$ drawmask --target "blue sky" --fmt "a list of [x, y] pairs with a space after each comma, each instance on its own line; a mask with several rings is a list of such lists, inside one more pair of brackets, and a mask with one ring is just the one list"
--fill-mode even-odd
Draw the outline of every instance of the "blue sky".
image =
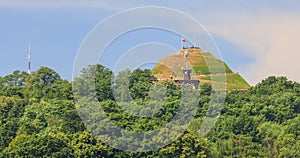
[[[249, 83], [254, 84], [266, 77], [270, 75], [284, 75], [293, 80], [300, 81], [300, 74], [298, 71], [298, 61], [300, 54], [298, 49], [300, 33], [300, 2], [295, 0], [267, 1], [262, 2], [258, 0], [243, 2], [236, 0], [227, 1], [223, 0], [207, 1], [153, 1], [149, 2], [139, 1], [107, 1], [89, 0], [85, 1], [73, 0], [46, 0], [42, 1], [34, 0], [12, 0], [8, 1], [0, 0], [0, 17], [1, 21], [0, 30], [0, 77], [11, 73], [15, 70], [21, 70], [26, 71], [26, 56], [29, 44], [31, 45], [32, 55], [32, 69], [35, 70], [42, 66], [47, 66], [58, 72], [64, 79], [71, 80], [73, 65], [79, 46], [88, 33], [100, 22], [111, 15], [123, 10], [143, 6], [157, 6], [173, 8], [183, 12], [193, 17], [207, 29], [211, 34], [216, 43], [225, 62], [235, 71], [240, 73]], [[179, 50], [181, 44], [176, 42], [175, 36], [170, 35], [168, 43]], [[148, 33], [146, 38], [140, 41], [152, 41], [156, 38], [153, 33]], [[165, 38], [157, 37], [166, 43], [165, 35]]]

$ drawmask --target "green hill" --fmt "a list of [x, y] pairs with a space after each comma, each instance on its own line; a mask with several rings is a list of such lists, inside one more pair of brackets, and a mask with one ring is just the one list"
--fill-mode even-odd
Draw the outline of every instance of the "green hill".
[[[192, 79], [199, 79], [201, 84], [214, 82], [215, 85], [222, 85], [226, 84], [228, 90], [239, 89], [247, 89], [251, 86], [237, 73], [234, 73], [228, 66], [227, 64], [220, 60], [214, 57], [211, 53], [203, 51], [198, 48], [188, 48], [189, 54], [188, 60], [189, 65], [192, 69]], [[181, 49], [176, 53], [166, 57], [160, 60], [159, 62], [152, 70], [153, 75], [161, 81], [166, 80], [170, 80], [170, 75], [174, 74], [173, 75], [175, 79], [178, 78], [178, 79], [182, 78], [181, 68], [186, 66], [186, 60], [184, 54], [185, 49]], [[218, 83], [218, 78], [224, 77], [224, 72], [227, 80], [224, 84], [224, 81], [219, 81]], [[212, 76], [215, 79], [212, 82]]]

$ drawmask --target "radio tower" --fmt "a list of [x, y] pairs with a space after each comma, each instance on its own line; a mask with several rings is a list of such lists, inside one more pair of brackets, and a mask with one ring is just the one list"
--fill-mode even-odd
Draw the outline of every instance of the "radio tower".
[[28, 74], [31, 74], [31, 53], [30, 44], [29, 46], [27, 58], [28, 66], [28, 72], [27, 70]]

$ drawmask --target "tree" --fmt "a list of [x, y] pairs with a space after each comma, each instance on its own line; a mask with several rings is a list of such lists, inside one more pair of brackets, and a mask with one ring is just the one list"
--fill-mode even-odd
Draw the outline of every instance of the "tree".
[[2, 78], [0, 78], [0, 95], [9, 96], [25, 97], [24, 96], [24, 90], [26, 81], [28, 74], [24, 72], [19, 72], [21, 71], [17, 70], [13, 72], [13, 73]]
[[131, 71], [129, 69], [125, 69], [127, 70], [121, 71], [119, 72], [114, 81], [113, 91], [114, 97], [115, 100], [119, 102], [128, 102], [132, 100], [129, 90], [130, 79]]
[[258, 135], [262, 144], [265, 148], [266, 150], [265, 152], [266, 156], [270, 156], [274, 155], [274, 143], [278, 136], [282, 131], [282, 126], [278, 124], [270, 122], [264, 122], [266, 123], [262, 123], [258, 128]]
[[212, 88], [211, 84], [207, 83], [202, 84], [204, 85], [200, 85], [200, 94], [201, 96], [204, 95], [210, 96], [212, 92]]
[[62, 133], [47, 133], [49, 134], [29, 135], [18, 135], [2, 153], [4, 157], [74, 157], [73, 151], [72, 149], [68, 144], [68, 138]]
[[7, 97], [0, 96], [0, 144], [0, 153], [4, 148], [8, 146], [12, 139], [16, 136], [16, 132], [18, 129], [20, 123], [19, 121], [22, 116], [23, 112], [24, 112], [25, 106], [28, 103], [21, 99], [17, 98]]
[[158, 80], [152, 75], [150, 70], [148, 69], [143, 70], [139, 69], [135, 69], [137, 70], [133, 71], [130, 77], [130, 82], [129, 86], [130, 90], [130, 93], [133, 99], [146, 99], [147, 96], [152, 83]]
[[74, 150], [75, 155], [78, 157], [107, 157], [112, 156], [112, 149], [100, 142], [90, 133], [85, 131], [84, 132], [80, 132], [75, 134], [72, 139], [71, 144]]
[[161, 157], [217, 157], [218, 155], [217, 153], [216, 146], [212, 143], [206, 138], [200, 138], [187, 131], [175, 141], [169, 145], [160, 149], [159, 152], [160, 150]]
[[278, 156], [279, 157], [300, 157], [300, 142], [296, 137], [294, 134], [282, 134], [278, 136], [278, 137], [274, 143], [274, 155]]
[[99, 64], [95, 64], [97, 65], [91, 65], [86, 68], [84, 68], [81, 72], [80, 76], [74, 79], [73, 86], [73, 90], [76, 97], [76, 98], [85, 97], [92, 97], [92, 98], [96, 97], [100, 102], [103, 101], [113, 99], [112, 86], [112, 79], [113, 75], [112, 71]]
[[[61, 79], [58, 73], [48, 67], [42, 67], [30, 75], [24, 72], [16, 71], [6, 76], [0, 78], [0, 157], [95, 157], [99, 156], [108, 157], [300, 157], [300, 131], [300, 84], [289, 80], [285, 77], [270, 77], [245, 92], [234, 91], [226, 93], [226, 98], [222, 112], [212, 130], [203, 137], [198, 137], [199, 133], [205, 131], [205, 127], [211, 126], [213, 119], [222, 106], [218, 104], [210, 106], [211, 99], [218, 100], [223, 96], [214, 95], [212, 99], [211, 94], [220, 94], [212, 91], [211, 84], [202, 84], [200, 91], [189, 89], [186, 93], [187, 97], [182, 97], [185, 86], [178, 86], [170, 82], [157, 82], [149, 70], [122, 71], [114, 79], [112, 71], [99, 64], [82, 69], [82, 74], [72, 82], [73, 88], [69, 81]], [[158, 144], [171, 143], [157, 150], [145, 152], [130, 152], [118, 150], [106, 145], [92, 134], [100, 135], [108, 141], [115, 143], [108, 135], [118, 137], [123, 135], [122, 140], [132, 147], [144, 149]], [[180, 127], [170, 130], [164, 127], [178, 112], [180, 105], [184, 105], [183, 112], [180, 116], [183, 122], [190, 117], [189, 113], [193, 110], [197, 113], [189, 127], [182, 133]], [[159, 134], [153, 137], [154, 142], [147, 144], [142, 144], [119, 129], [112, 125], [112, 123], [128, 131], [145, 132], [141, 139], [148, 138], [147, 132], [157, 129]], [[82, 97], [74, 104], [73, 95]], [[172, 143], [168, 136], [178, 136]], [[86, 127], [93, 130], [93, 134], [87, 131]], [[194, 92], [201, 97], [193, 97]], [[203, 124], [205, 115], [208, 120]], [[199, 106], [194, 108], [190, 104]], [[125, 108], [130, 108], [130, 112]]]
[[31, 97], [39, 99], [44, 98], [53, 98], [56, 96], [58, 96], [54, 94], [57, 93], [57, 92], [52, 91], [52, 87], [57, 81], [61, 80], [61, 79], [58, 73], [51, 69], [47, 67], [42, 67], [37, 70], [38, 71], [33, 72], [31, 77], [29, 78], [28, 97]]

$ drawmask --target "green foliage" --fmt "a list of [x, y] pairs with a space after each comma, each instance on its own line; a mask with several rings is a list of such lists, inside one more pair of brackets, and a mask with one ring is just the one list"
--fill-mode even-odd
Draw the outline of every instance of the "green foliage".
[[[150, 70], [136, 70], [132, 72], [128, 70], [121, 72], [114, 78], [110, 70], [101, 65], [95, 65], [82, 70], [82, 74], [71, 83], [61, 79], [57, 73], [49, 68], [42, 67], [30, 75], [24, 72], [16, 71], [9, 75], [0, 78], [0, 157], [300, 157], [300, 117], [299, 113], [300, 105], [300, 85], [283, 77], [270, 77], [255, 86], [250, 88], [248, 92], [234, 91], [227, 94], [224, 107], [213, 129], [204, 137], [198, 137], [199, 128], [205, 117], [215, 116], [214, 109], [208, 109], [212, 94], [216, 93], [210, 84], [201, 84], [199, 93], [201, 98], [183, 100], [183, 104], [196, 103], [198, 107], [196, 115], [189, 127], [182, 135], [164, 147], [153, 151], [143, 152], [131, 152], [117, 150], [105, 144], [92, 133], [87, 130], [79, 116], [91, 115], [95, 117], [84, 120], [91, 123], [88, 127], [96, 128], [103, 114], [98, 111], [91, 111], [88, 107], [81, 109], [87, 111], [77, 111], [76, 107], [84, 106], [73, 102], [72, 83], [75, 97], [82, 96], [82, 100], [88, 100], [94, 97], [100, 102], [95, 105], [103, 109], [105, 115], [117, 125], [129, 131], [151, 131], [158, 128], [159, 136], [155, 137], [155, 142], [164, 143], [170, 140], [163, 137], [166, 133], [175, 134], [177, 130], [169, 131], [164, 127], [176, 114], [181, 103], [182, 95], [181, 90], [186, 87], [177, 86], [169, 82], [157, 83], [156, 78], [152, 76]], [[113, 128], [109, 126], [98, 130], [117, 136], [124, 133], [111, 133]], [[141, 146], [130, 137], [126, 137], [123, 141], [128, 142], [133, 146]], [[147, 114], [152, 117], [141, 117], [128, 112], [126, 107], [138, 114]], [[194, 110], [187, 107], [183, 110], [187, 112]], [[146, 148], [154, 144], [145, 144]], [[30, 83], [26, 87], [26, 80]], [[92, 91], [94, 85], [96, 91]], [[120, 99], [115, 99], [116, 95]], [[220, 108], [216, 106], [212, 108]]]
[[130, 93], [133, 99], [142, 99], [147, 97], [148, 96], [148, 92], [150, 88], [152, 82], [156, 81], [156, 78], [153, 76], [152, 75], [151, 70], [147, 69], [144, 70], [138, 69], [134, 71], [133, 71], [130, 77], [130, 81], [129, 85]]
[[[213, 130], [209, 134], [210, 139], [217, 142], [219, 150], [224, 150], [227, 152], [222, 152], [222, 156], [237, 157], [298, 157], [299, 153], [296, 152], [300, 145], [295, 142], [299, 141], [299, 102], [298, 100], [300, 96], [298, 90], [299, 84], [289, 81], [284, 77], [269, 77], [254, 87], [251, 87], [247, 93], [239, 92], [233, 92], [227, 95], [226, 101], [226, 105], [222, 111], [222, 114]], [[240, 147], [240, 136], [247, 137], [247, 141], [248, 143]], [[292, 143], [281, 146], [278, 144], [284, 144], [283, 139], [290, 139]], [[248, 149], [243, 151], [244, 148]], [[283, 138], [287, 135], [287, 138]]]
[[83, 96], [96, 97], [100, 101], [109, 100], [113, 99], [112, 86], [111, 88], [112, 78], [113, 76], [112, 71], [99, 64], [96, 65], [88, 66], [89, 67], [82, 69], [80, 77], [75, 78], [73, 85], [74, 89], [73, 90], [77, 98]]
[[0, 125], [0, 152], [7, 146], [8, 146], [12, 139], [16, 136], [16, 132], [20, 123], [20, 117], [22, 117], [22, 113], [23, 114], [26, 102], [24, 101], [25, 100], [8, 97], [6, 97], [0, 96], [0, 116], [1, 120]]
[[73, 157], [74, 153], [72, 149], [68, 144], [69, 139], [62, 133], [47, 133], [49, 134], [35, 135], [18, 135], [2, 153], [4, 157], [57, 157]]
[[84, 131], [86, 132], [79, 132], [73, 135], [72, 141], [70, 143], [74, 150], [74, 154], [78, 157], [95, 157], [99, 156], [104, 157], [108, 157], [112, 155], [113, 153], [110, 151], [111, 149], [102, 143], [97, 140], [91, 133]]
[[23, 97], [24, 96], [24, 92], [25, 82], [27, 81], [25, 81], [28, 76], [28, 74], [24, 72], [19, 72], [21, 71], [17, 70], [13, 72], [13, 73], [2, 78], [0, 78], [0, 95], [7, 96], [19, 97]]
[[58, 131], [66, 133], [75, 133], [84, 130], [84, 127], [79, 117], [72, 101], [64, 100], [50, 100], [46, 102], [43, 101], [27, 105], [23, 116], [20, 121], [20, 125], [19, 127], [18, 134], [26, 134], [24, 135], [36, 134], [45, 131]]
[[58, 73], [51, 69], [47, 67], [41, 67], [30, 76], [27, 77], [28, 81], [28, 86], [26, 90], [26, 94], [28, 98], [45, 99], [72, 99], [72, 89], [71, 85], [68, 81], [64, 80], [61, 79]]
[[212, 90], [213, 90], [211, 85], [207, 83], [203, 83], [205, 84], [200, 85], [200, 94], [201, 96], [204, 95], [210, 96], [212, 94]]

